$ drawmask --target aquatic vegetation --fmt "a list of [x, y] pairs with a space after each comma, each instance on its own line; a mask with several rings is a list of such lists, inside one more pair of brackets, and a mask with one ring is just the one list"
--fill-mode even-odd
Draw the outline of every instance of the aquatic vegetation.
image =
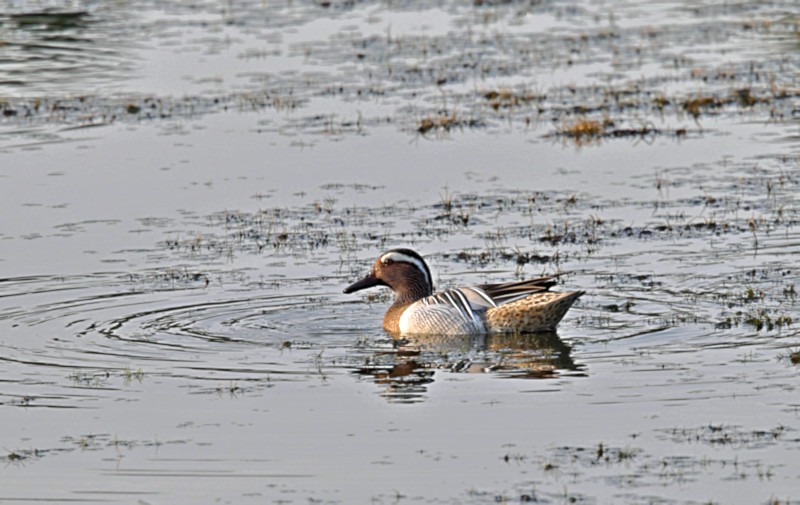
[[[480, 92], [493, 110], [497, 110], [503, 108], [519, 107], [533, 102], [540, 103], [544, 102], [547, 98], [545, 94], [533, 92], [529, 92], [524, 89], [518, 92], [510, 89], [500, 89]], [[544, 112], [540, 108], [539, 113]]]
[[[683, 26], [624, 27], [602, 23], [582, 27], [581, 34], [503, 29], [507, 23], [526, 23], [525, 16], [562, 15], [554, 5], [521, 5], [504, 2], [482, 2], [468, 9], [454, 9], [450, 14], [457, 29], [451, 33], [393, 33], [389, 26], [385, 35], [344, 32], [329, 37], [287, 44], [268, 38], [267, 47], [254, 48], [228, 39], [243, 62], [251, 62], [253, 67], [226, 82], [218, 76], [209, 77], [211, 92], [201, 78], [180, 98], [163, 92], [102, 94], [80, 92], [3, 94], [0, 126], [13, 129], [22, 125], [87, 127], [122, 122], [182, 120], [220, 113], [275, 112], [258, 127], [290, 136], [301, 134], [334, 139], [388, 126], [433, 140], [455, 130], [484, 129], [495, 131], [516, 123], [546, 138], [558, 137], [589, 145], [590, 141], [621, 139], [650, 140], [655, 136], [677, 141], [718, 127], [701, 121], [705, 116], [747, 116], [756, 121], [784, 122], [792, 117], [792, 103], [800, 92], [777, 58], [698, 62], [669, 50], [677, 45], [734, 44], [758, 34], [793, 40], [793, 22], [755, 18], [742, 22], [718, 23], [716, 18], [698, 14], [696, 30], [687, 33]], [[35, 31], [68, 30], [75, 38], [63, 42], [94, 54], [95, 58], [53, 60], [51, 74], [21, 77], [45, 91], [62, 76], [92, 63], [85, 74], [101, 81], [121, 75], [141, 77], [124, 52], [72, 30], [107, 14], [95, 6], [64, 25], [58, 12], [10, 14], [12, 19]], [[297, 26], [319, 14], [316, 5], [304, 16], [294, 17], [285, 12], [268, 17], [242, 14], [252, 29], [269, 33], [275, 26]], [[565, 83], [546, 77], [527, 78], [532, 69], [577, 72], [578, 80]], [[356, 102], [358, 110], [346, 114], [315, 111], [321, 97], [346, 105]], [[267, 76], [257, 64], [266, 57], [285, 58], [296, 63]], [[10, 30], [10, 57], [28, 58]], [[595, 73], [594, 63], [611, 60], [615, 71], [605, 75]], [[358, 10], [354, 4], [329, 5], [327, 13]], [[255, 6], [237, 6], [226, 9], [235, 17]], [[409, 12], [420, 7], [413, 3], [394, 7]], [[227, 42], [212, 41], [212, 54]], [[516, 76], [525, 77], [527, 84], [501, 84], [516, 82]], [[411, 98], [416, 104], [388, 105]], [[36, 50], [49, 57], [47, 44]], [[153, 28], [156, 38], [166, 27]], [[193, 42], [192, 47], [203, 50], [202, 43]], [[659, 122], [647, 118], [657, 114]]]
[[417, 133], [424, 135], [432, 131], [436, 133], [447, 133], [454, 129], [475, 128], [485, 126], [481, 120], [472, 118], [462, 118], [455, 110], [449, 113], [445, 111], [439, 111], [433, 114], [430, 114], [417, 120], [416, 129]]
[[709, 96], [695, 96], [697, 97], [687, 99], [684, 101], [682, 106], [684, 110], [696, 118], [698, 118], [701, 114], [701, 110], [708, 111], [708, 110], [721, 108], [727, 101], [721, 98]]
[[0, 460], [4, 459], [7, 463], [22, 464], [30, 460], [36, 459], [43, 456], [46, 452], [35, 449], [23, 449], [11, 450], [4, 448], [6, 452], [6, 456], [0, 456]]
[[770, 315], [768, 309], [761, 309], [745, 313], [737, 312], [734, 320], [736, 325], [741, 321], [760, 331], [764, 329], [771, 331], [776, 328], [779, 329], [784, 326], [788, 326], [792, 324], [792, 318], [786, 314], [782, 314], [776, 317]]
[[[796, 128], [798, 89], [797, 17], [792, 2], [515, 2], [503, 0], [424, 2], [297, 1], [287, 2], [145, 2], [83, 2], [85, 13], [27, 12], [29, 2], [7, 2], [0, 18], [5, 75], [0, 87], [0, 170], [5, 190], [0, 313], [5, 466], [4, 496], [30, 501], [59, 501], [63, 494], [109, 502], [131, 494], [170, 497], [176, 480], [186, 483], [184, 501], [394, 502], [494, 503], [789, 502], [797, 479], [797, 272], [800, 214]], [[384, 290], [347, 300], [340, 289], [381, 251], [412, 246], [435, 266], [437, 288], [564, 272], [565, 283], [589, 291], [557, 334], [392, 341], [375, 324], [391, 294]], [[397, 468], [415, 468], [420, 477], [387, 486]], [[364, 478], [336, 478], [343, 459], [339, 441], [351, 448], [346, 474]]]
[[136, 380], [137, 382], [141, 383], [144, 376], [144, 371], [140, 368], [136, 370], [131, 370], [129, 367], [125, 367], [122, 371], [122, 375], [126, 386], [131, 384], [132, 380]]
[[676, 443], [683, 444], [700, 444], [714, 446], [730, 446], [754, 448], [777, 444], [787, 431], [787, 427], [780, 425], [770, 429], [762, 430], [745, 430], [738, 426], [733, 426], [722, 424], [710, 424], [693, 428], [674, 428], [670, 430], [660, 430], [661, 435]]
[[608, 127], [613, 126], [613, 122], [609, 120], [600, 121], [580, 119], [568, 125], [564, 125], [559, 133], [572, 138], [579, 142], [590, 139], [597, 139], [604, 136]]

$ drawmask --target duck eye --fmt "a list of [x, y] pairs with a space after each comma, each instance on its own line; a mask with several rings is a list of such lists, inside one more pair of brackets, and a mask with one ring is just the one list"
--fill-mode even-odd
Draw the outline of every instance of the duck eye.
[[392, 264], [393, 262], [393, 260], [388, 258], [384, 260], [383, 263], [384, 266], [388, 266]]

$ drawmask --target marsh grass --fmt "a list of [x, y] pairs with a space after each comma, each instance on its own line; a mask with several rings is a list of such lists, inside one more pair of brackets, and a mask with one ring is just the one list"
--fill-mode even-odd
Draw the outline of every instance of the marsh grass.
[[467, 118], [461, 117], [457, 111], [454, 110], [450, 112], [441, 111], [430, 113], [423, 117], [417, 119], [415, 131], [419, 134], [424, 136], [429, 133], [444, 134], [448, 133], [455, 129], [474, 128], [484, 127], [483, 121], [473, 118]]
[[547, 98], [545, 94], [537, 92], [528, 92], [527, 90], [515, 91], [511, 89], [503, 88], [479, 92], [493, 110], [498, 111], [499, 109], [521, 107], [531, 104], [544, 102]]

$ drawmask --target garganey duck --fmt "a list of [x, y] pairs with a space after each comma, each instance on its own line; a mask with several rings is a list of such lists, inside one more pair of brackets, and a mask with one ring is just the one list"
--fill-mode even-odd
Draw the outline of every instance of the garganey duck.
[[556, 275], [514, 282], [471, 286], [434, 293], [430, 270], [421, 256], [412, 250], [402, 248], [388, 251], [378, 258], [368, 275], [344, 289], [344, 294], [375, 286], [386, 286], [394, 291], [395, 299], [384, 316], [383, 328], [394, 335], [457, 334], [473, 334], [552, 331], [571, 306], [585, 291], [552, 292], [548, 289], [556, 284]]

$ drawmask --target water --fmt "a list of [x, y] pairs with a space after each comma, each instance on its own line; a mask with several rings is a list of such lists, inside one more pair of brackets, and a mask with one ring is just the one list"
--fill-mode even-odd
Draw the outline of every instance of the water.
[[[491, 503], [537, 501], [547, 503], [798, 503], [798, 272], [797, 16], [791, 2], [725, 4], [630, 3], [202, 2], [40, 2], [35, 5], [6, 2], [0, 16], [0, 194], [4, 212], [0, 234], [0, 410], [2, 414], [0, 501], [9, 502]], [[379, 328], [390, 297], [380, 289], [348, 296], [341, 293], [382, 251], [402, 245], [424, 253], [439, 288], [565, 271], [562, 290], [587, 290], [553, 335], [393, 340]]]

